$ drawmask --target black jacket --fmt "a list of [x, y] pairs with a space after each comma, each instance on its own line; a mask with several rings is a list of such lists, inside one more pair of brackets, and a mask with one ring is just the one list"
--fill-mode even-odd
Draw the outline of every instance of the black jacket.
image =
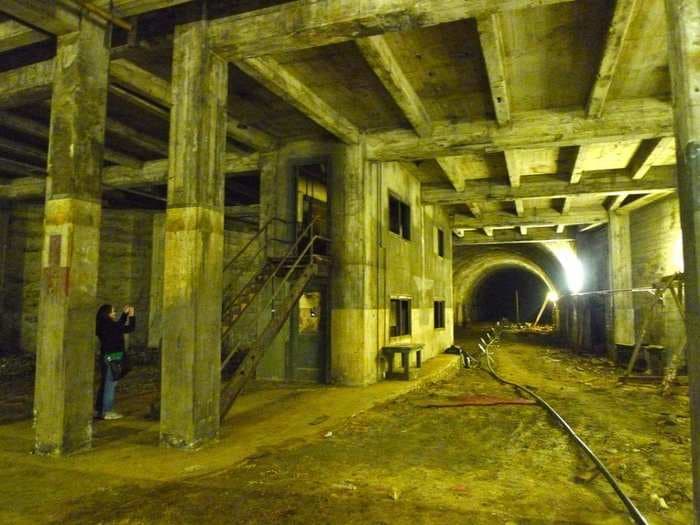
[[96, 334], [100, 341], [101, 345], [101, 351], [102, 355], [118, 352], [124, 352], [125, 347], [123, 334], [133, 332], [135, 328], [135, 317], [127, 317], [127, 313], [123, 313], [117, 321], [107, 318], [103, 318], [97, 321], [96, 326]]

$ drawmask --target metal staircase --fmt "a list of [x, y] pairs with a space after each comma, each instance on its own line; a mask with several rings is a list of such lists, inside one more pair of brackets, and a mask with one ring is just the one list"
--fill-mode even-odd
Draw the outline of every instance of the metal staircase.
[[[291, 223], [272, 217], [245, 245], [225, 267], [224, 272], [231, 282], [225, 287], [222, 304], [222, 384], [220, 418], [224, 418], [249, 380], [253, 378], [255, 370], [265, 352], [288, 318], [310, 280], [315, 276], [327, 272], [329, 260], [327, 256], [329, 240], [317, 234], [317, 221], [310, 222], [293, 241], [275, 238], [272, 231], [275, 226], [289, 227]], [[160, 402], [159, 397], [151, 403], [149, 417], [155, 419], [159, 418]], [[244, 284], [237, 283], [235, 277], [241, 277]]]
[[[309, 223], [297, 236], [294, 242], [280, 240], [272, 236], [272, 230], [278, 224], [289, 226], [285, 221], [274, 218], [267, 222], [226, 266], [225, 273], [234, 275], [252, 267], [261, 268], [240, 286], [233, 284], [227, 287], [224, 294], [222, 318], [222, 386], [220, 416], [222, 420], [254, 373], [265, 352], [288, 318], [310, 280], [327, 268], [328, 258], [318, 253], [327, 253], [328, 240], [317, 234], [316, 221]], [[282, 243], [281, 249], [273, 250], [276, 244]]]

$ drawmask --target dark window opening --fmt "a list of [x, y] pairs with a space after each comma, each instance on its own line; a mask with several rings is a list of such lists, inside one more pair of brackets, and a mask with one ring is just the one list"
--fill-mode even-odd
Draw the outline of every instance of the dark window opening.
[[445, 328], [445, 301], [434, 301], [434, 328]]
[[410, 207], [398, 199], [390, 195], [389, 196], [389, 227], [390, 231], [408, 240], [411, 238], [411, 228]]
[[390, 310], [390, 326], [389, 333], [390, 337], [394, 337], [411, 334], [411, 303], [410, 299], [391, 299]]
[[437, 252], [438, 256], [443, 257], [444, 257], [445, 253], [445, 237], [443, 229], [437, 228]]

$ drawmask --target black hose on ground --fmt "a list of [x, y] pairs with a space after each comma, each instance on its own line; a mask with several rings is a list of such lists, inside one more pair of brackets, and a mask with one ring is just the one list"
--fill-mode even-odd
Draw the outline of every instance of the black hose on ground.
[[485, 347], [481, 347], [485, 357], [486, 366], [489, 373], [498, 381], [502, 383], [516, 388], [521, 391], [526, 393], [536, 400], [538, 404], [548, 411], [560, 424], [564, 429], [583, 450], [589, 458], [590, 458], [621, 500], [637, 525], [648, 525], [648, 522], [630, 499], [624, 492], [615, 479], [599, 458], [595, 454], [563, 418], [545, 400], [528, 388], [503, 378], [496, 373], [491, 364], [488, 353], [488, 347], [499, 338], [494, 329], [494, 337], [489, 337], [489, 341]]

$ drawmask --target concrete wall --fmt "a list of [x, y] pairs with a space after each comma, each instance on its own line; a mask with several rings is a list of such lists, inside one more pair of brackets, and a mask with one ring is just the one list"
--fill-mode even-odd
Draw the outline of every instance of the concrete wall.
[[[138, 317], [137, 329], [130, 337], [130, 345], [145, 346], [147, 341], [150, 282], [151, 232], [151, 214], [147, 212], [136, 212], [129, 210], [104, 210], [102, 221], [98, 291], [98, 303], [113, 303], [117, 309], [126, 303], [135, 305]], [[43, 205], [18, 204], [13, 207], [10, 218], [6, 267], [6, 283], [2, 315], [2, 348], [6, 350], [36, 352], [37, 316], [40, 285], [40, 258], [43, 230]]]
[[[440, 353], [453, 343], [452, 250], [451, 233], [448, 216], [442, 208], [434, 206], [422, 206], [420, 200], [420, 182], [398, 163], [382, 163], [381, 168], [381, 179], [379, 227], [381, 233], [379, 266], [383, 271], [380, 281], [380, 346], [409, 342], [424, 344], [423, 357], [428, 358]], [[389, 312], [390, 298], [399, 296], [411, 297], [412, 304], [412, 332], [410, 336], [389, 337]], [[389, 231], [389, 191], [411, 207], [411, 240], [406, 240]], [[434, 301], [445, 301], [445, 328], [434, 329]], [[445, 245], [444, 257], [439, 257], [436, 248], [436, 228], [444, 231]], [[382, 362], [379, 373], [384, 371]]]
[[[631, 213], [630, 222], [632, 245], [632, 264], [633, 286], [638, 287], [650, 286], [665, 276], [679, 272], [683, 270], [682, 257], [681, 232], [678, 201], [677, 196], [673, 195]], [[648, 338], [649, 343], [662, 345], [668, 348], [677, 348], [682, 342], [684, 326], [669, 292], [665, 297], [665, 305], [663, 311], [651, 325]], [[651, 297], [645, 294], [634, 294], [635, 319], [638, 333], [640, 326], [644, 319]]]

